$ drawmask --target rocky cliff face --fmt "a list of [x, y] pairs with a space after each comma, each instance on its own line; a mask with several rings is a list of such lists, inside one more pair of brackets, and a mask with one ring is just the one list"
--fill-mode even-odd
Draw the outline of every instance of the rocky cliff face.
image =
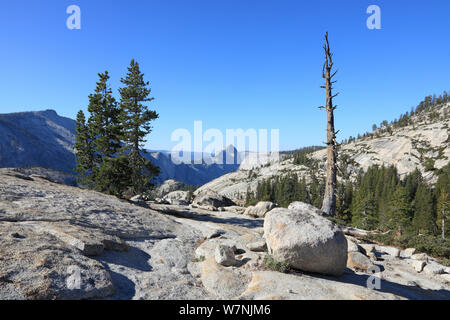
[[70, 119], [58, 116], [55, 111], [51, 110], [37, 112], [29, 112], [6, 114], [0, 114], [0, 167], [19, 167], [24, 166], [41, 167], [53, 169], [65, 172], [71, 172], [74, 167], [75, 160], [73, 147], [75, 140], [75, 122]]
[[[382, 165], [394, 165], [397, 169], [400, 175], [407, 174], [418, 168], [429, 181], [433, 181], [433, 171], [427, 171], [427, 164], [437, 169], [444, 167], [450, 161], [450, 138], [449, 134], [450, 130], [450, 104], [435, 107], [428, 112], [418, 115], [412, 117], [412, 124], [402, 128], [393, 129], [392, 133], [387, 132], [383, 132], [379, 129], [373, 133], [374, 137], [368, 137], [360, 139], [354, 142], [343, 145], [340, 149], [340, 157], [343, 158], [354, 167], [366, 169], [370, 166], [375, 164]], [[312, 158], [322, 162], [326, 161], [326, 150], [321, 150], [312, 154]], [[435, 112], [440, 116], [430, 121], [429, 115]], [[349, 173], [353, 172], [350, 167]]]
[[[413, 117], [412, 124], [402, 128], [393, 129], [391, 133], [378, 130], [371, 136], [342, 145], [339, 149], [338, 164], [345, 174], [351, 177], [355, 177], [358, 171], [376, 164], [393, 165], [397, 167], [399, 174], [408, 174], [418, 168], [429, 182], [435, 182], [435, 177], [431, 169], [439, 169], [445, 166], [450, 160], [450, 117], [450, 104], [436, 106], [428, 112]], [[248, 190], [255, 191], [258, 183], [264, 180], [292, 173], [296, 173], [300, 177], [305, 177], [307, 181], [310, 177], [308, 168], [302, 165], [295, 165], [292, 158], [275, 161], [273, 156], [267, 156], [267, 163], [258, 164], [250, 156], [243, 161], [238, 171], [225, 175], [206, 184], [197, 191], [211, 190], [236, 200], [243, 200]], [[324, 169], [326, 165], [326, 149], [310, 153], [310, 158], [318, 164], [318, 173], [324, 175]], [[437, 113], [439, 117], [429, 120], [430, 113]]]

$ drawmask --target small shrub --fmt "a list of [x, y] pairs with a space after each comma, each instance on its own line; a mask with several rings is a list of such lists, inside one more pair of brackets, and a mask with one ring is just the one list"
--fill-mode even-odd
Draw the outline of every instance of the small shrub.
[[391, 245], [399, 247], [404, 249], [407, 248], [416, 248], [417, 252], [422, 252], [441, 260], [444, 265], [449, 265], [450, 261], [450, 239], [442, 239], [438, 237], [430, 235], [424, 235], [418, 236], [417, 234], [410, 232], [405, 232], [400, 238], [396, 238], [394, 233], [386, 234], [377, 234], [368, 236], [369, 240], [371, 240], [387, 245]]
[[281, 262], [277, 261], [274, 257], [270, 255], [266, 255], [264, 258], [264, 266], [271, 270], [283, 273], [287, 273], [290, 269], [289, 264], [288, 262]]
[[200, 256], [198, 259], [197, 257], [193, 259], [192, 260], [193, 263], [202, 262], [206, 259], [205, 258], [204, 256]]

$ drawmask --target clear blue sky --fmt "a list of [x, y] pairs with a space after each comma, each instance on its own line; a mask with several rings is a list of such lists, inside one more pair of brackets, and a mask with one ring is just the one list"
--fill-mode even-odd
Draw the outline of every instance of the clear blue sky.
[[[193, 120], [202, 120], [204, 128], [280, 129], [280, 145], [283, 150], [321, 143], [325, 140], [325, 113], [316, 108], [324, 102], [321, 73], [323, 58], [322, 44], [324, 32], [328, 29], [336, 65], [339, 69], [336, 88], [341, 94], [335, 101], [339, 106], [336, 112], [336, 127], [341, 130], [340, 139], [371, 129], [372, 124], [395, 118], [415, 105], [427, 94], [449, 90], [450, 60], [450, 35], [449, 30], [450, 0], [413, 1], [409, 0], [382, 1], [348, 0], [344, 1], [226, 0], [73, 0], [1, 1], [0, 20], [0, 113], [34, 110], [54, 109], [61, 115], [74, 118], [79, 109], [87, 110], [88, 96], [95, 87], [98, 72], [110, 71], [113, 90], [117, 89], [131, 59], [136, 58], [150, 83], [156, 100], [151, 105], [160, 115], [149, 138], [148, 149], [170, 149], [175, 143], [170, 141], [171, 132], [179, 127], [193, 130]], [[81, 7], [81, 30], [67, 30], [66, 25], [66, 8], [73, 3]], [[380, 5], [382, 16], [382, 30], [368, 30], [366, 8], [372, 4]]]

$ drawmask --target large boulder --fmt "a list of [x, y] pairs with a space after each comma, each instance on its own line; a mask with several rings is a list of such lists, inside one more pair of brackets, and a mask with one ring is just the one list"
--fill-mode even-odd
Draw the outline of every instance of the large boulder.
[[216, 208], [223, 207], [236, 206], [236, 204], [230, 199], [215, 192], [211, 191], [203, 191], [198, 194], [193, 200], [193, 204], [198, 206], [205, 207], [211, 206]]
[[276, 208], [269, 212], [266, 216], [264, 224], [264, 234], [267, 244], [269, 252], [278, 261], [288, 262], [292, 268], [306, 271], [336, 276], [340, 276], [344, 271], [346, 267], [347, 257], [347, 241], [341, 229], [334, 223], [318, 215], [314, 211], [308, 210], [292, 210], [281, 208]]
[[292, 203], [288, 206], [289, 211], [290, 210], [297, 211], [307, 211], [322, 216], [326, 216], [326, 213], [319, 209], [309, 204], [302, 202], [297, 201]]
[[424, 272], [430, 275], [435, 275], [444, 274], [445, 272], [445, 267], [442, 266], [442, 265], [435, 263], [430, 263], [425, 266], [423, 270]]
[[152, 195], [153, 193], [154, 198], [162, 198], [166, 195], [174, 191], [180, 190], [184, 185], [184, 183], [182, 182], [170, 179], [165, 181], [154, 190], [153, 189]]
[[163, 197], [162, 201], [168, 202], [169, 204], [176, 205], [188, 205], [189, 203], [189, 192], [187, 191], [183, 191], [179, 190], [177, 191], [173, 191], [169, 193]]
[[414, 260], [412, 264], [412, 265], [415, 270], [415, 271], [419, 273], [423, 271], [424, 267], [426, 266], [426, 262], [425, 261], [415, 260]]
[[245, 246], [251, 251], [256, 252], [265, 252], [267, 249], [267, 245], [265, 241], [260, 241], [256, 242], [249, 243]]
[[216, 247], [215, 254], [215, 259], [217, 263], [227, 267], [229, 266], [233, 266], [237, 264], [237, 259], [236, 261], [235, 256], [233, 248], [229, 246], [223, 245], [221, 244]]
[[346, 238], [347, 242], [348, 252], [358, 252], [360, 251], [360, 247], [353, 241], [347, 237]]
[[401, 251], [400, 256], [403, 258], [412, 258], [410, 257], [416, 253], [416, 249], [414, 248], [408, 248], [406, 249]]
[[245, 213], [246, 215], [251, 216], [257, 218], [264, 218], [267, 213], [273, 209], [277, 207], [277, 205], [269, 201], [264, 201], [260, 202], [254, 206], [248, 207], [251, 209], [246, 210]]
[[255, 206], [249, 206], [245, 209], [244, 214], [245, 215], [250, 216], [252, 211], [253, 211], [254, 207]]
[[397, 257], [396, 258], [400, 257], [400, 254], [401, 250], [397, 248], [388, 246], [375, 246], [375, 248], [378, 252], [382, 252], [387, 254], [393, 257]]
[[417, 254], [413, 254], [410, 258], [414, 260], [423, 261], [428, 261], [428, 257], [427, 254], [423, 253], [419, 253]]
[[348, 255], [347, 263], [347, 267], [357, 271], [366, 271], [372, 267], [373, 267], [373, 264], [369, 258], [363, 254], [359, 252], [349, 252]]

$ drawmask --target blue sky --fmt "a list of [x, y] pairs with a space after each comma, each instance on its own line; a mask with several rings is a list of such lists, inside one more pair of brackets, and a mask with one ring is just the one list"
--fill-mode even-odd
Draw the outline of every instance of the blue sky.
[[[95, 87], [98, 72], [109, 71], [112, 78], [111, 85], [116, 92], [132, 58], [136, 58], [150, 83], [155, 100], [150, 106], [160, 115], [149, 138], [148, 149], [171, 149], [176, 143], [169, 140], [174, 129], [183, 128], [193, 131], [194, 120], [202, 120], [204, 129], [280, 129], [280, 146], [282, 150], [322, 143], [325, 139], [325, 113], [317, 108], [324, 102], [321, 73], [323, 58], [322, 44], [324, 32], [328, 29], [336, 66], [338, 70], [336, 89], [341, 93], [337, 99], [336, 126], [340, 131], [340, 139], [370, 130], [373, 123], [394, 119], [417, 104], [425, 95], [449, 90], [450, 50], [448, 19], [450, 4], [448, 0], [413, 1], [409, 0], [381, 1], [349, 0], [345, 1], [227, 0], [108, 0], [75, 0], [0, 1], [0, 113], [34, 110], [54, 109], [61, 115], [74, 118], [79, 109], [87, 110], [88, 96]], [[66, 29], [66, 8], [73, 3], [81, 8], [81, 30]], [[380, 6], [382, 30], [370, 30], [366, 27], [367, 7], [373, 4]]]

